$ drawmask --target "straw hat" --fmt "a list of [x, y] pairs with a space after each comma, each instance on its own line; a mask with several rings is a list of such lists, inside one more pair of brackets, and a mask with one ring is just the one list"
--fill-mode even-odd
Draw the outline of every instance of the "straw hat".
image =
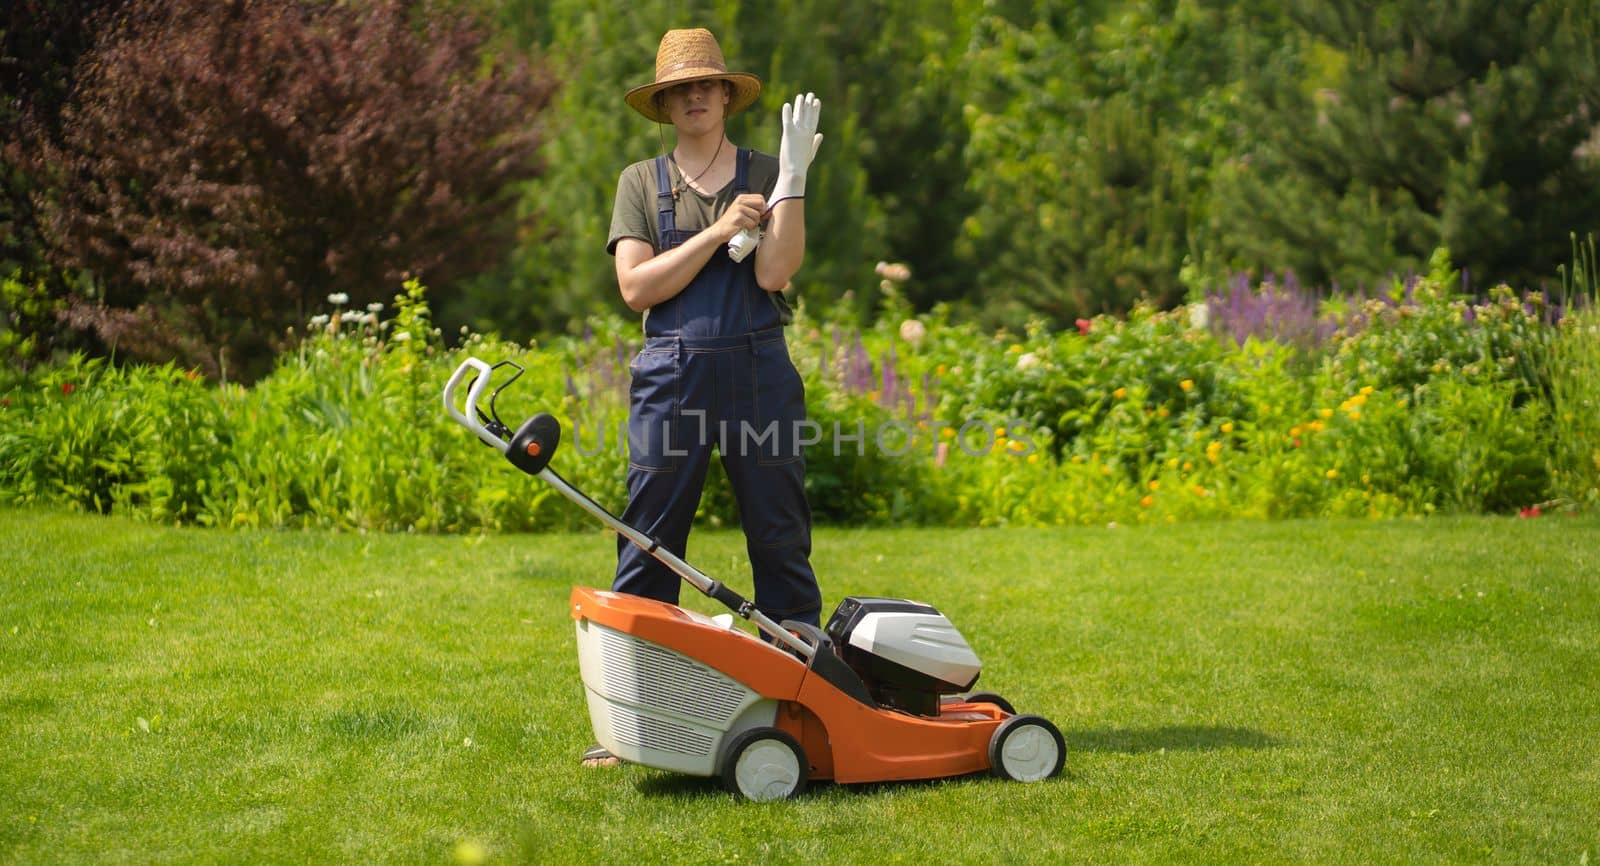
[[627, 103], [649, 119], [662, 123], [671, 122], [668, 114], [659, 108], [653, 97], [659, 92], [676, 84], [711, 79], [721, 79], [731, 83], [733, 91], [724, 116], [731, 116], [753, 104], [759, 95], [763, 84], [755, 74], [728, 71], [723, 54], [714, 36], [708, 29], [670, 29], [662, 38], [657, 53], [654, 82], [630, 89], [624, 97]]

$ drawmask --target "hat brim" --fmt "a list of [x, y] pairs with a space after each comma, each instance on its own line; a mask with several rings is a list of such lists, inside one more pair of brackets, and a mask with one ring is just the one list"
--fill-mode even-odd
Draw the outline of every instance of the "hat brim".
[[724, 117], [730, 117], [754, 104], [761, 92], [762, 83], [758, 76], [748, 73], [723, 71], [712, 68], [690, 69], [683, 70], [669, 79], [633, 88], [626, 93], [625, 102], [647, 118], [660, 123], [671, 123], [670, 115], [657, 104], [654, 98], [655, 94], [678, 84], [707, 80], [725, 80], [731, 83], [733, 90]]

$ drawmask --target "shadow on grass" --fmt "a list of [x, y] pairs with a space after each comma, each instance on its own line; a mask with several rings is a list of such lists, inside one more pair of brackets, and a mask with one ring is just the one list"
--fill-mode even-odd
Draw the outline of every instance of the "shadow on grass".
[[[799, 799], [806, 799], [833, 795], [844, 796], [869, 796], [886, 791], [908, 791], [975, 784], [1004, 783], [985, 770], [977, 772], [947, 777], [847, 784], [841, 785], [829, 780], [811, 782]], [[687, 800], [718, 799], [737, 799], [715, 779], [659, 772], [638, 780], [634, 787], [643, 795], [653, 797], [670, 797]], [[1055, 781], [1071, 782], [1077, 778], [1069, 765]]]
[[[1064, 732], [1069, 754], [1068, 765], [1061, 777], [1069, 782], [1077, 777], [1071, 771], [1070, 754], [1076, 752], [1140, 754], [1168, 751], [1204, 751], [1230, 749], [1269, 749], [1284, 745], [1279, 738], [1248, 728], [1229, 726], [1178, 725], [1133, 729], [1095, 729]], [[643, 795], [695, 800], [732, 797], [717, 779], [654, 771], [635, 782], [635, 787]], [[994, 780], [988, 771], [944, 778], [856, 784], [837, 786], [830, 782], [813, 782], [804, 796], [815, 796], [829, 790], [848, 791], [853, 794], [868, 794], [887, 789], [908, 789], [989, 782]]]
[[1283, 741], [1262, 732], [1243, 727], [1178, 725], [1132, 729], [1095, 729], [1064, 732], [1069, 751], [1137, 754], [1165, 751], [1205, 751], [1227, 749], [1265, 749], [1278, 747]]
[[682, 799], [726, 799], [732, 796], [716, 778], [692, 776], [662, 771], [652, 771], [650, 774], [638, 780], [634, 786], [642, 795], [654, 797], [658, 796]]

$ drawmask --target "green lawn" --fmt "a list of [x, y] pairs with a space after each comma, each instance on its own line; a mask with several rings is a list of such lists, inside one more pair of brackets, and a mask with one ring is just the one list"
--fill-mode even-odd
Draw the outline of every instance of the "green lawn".
[[[1030, 786], [978, 776], [934, 783], [815, 787], [797, 802], [755, 805], [734, 801], [711, 782], [634, 767], [586, 771], [576, 757], [590, 741], [566, 603], [570, 585], [607, 583], [614, 555], [608, 536], [422, 537], [178, 530], [89, 516], [0, 511], [0, 858], [20, 863], [155, 862], [487, 862], [1330, 862], [1575, 864], [1600, 861], [1600, 519], [1575, 518], [1195, 524], [1121, 529], [818, 532], [814, 561], [830, 605], [846, 593], [905, 595], [938, 604], [964, 632], [987, 665], [980, 685], [1057, 722], [1072, 749], [1064, 777]], [[690, 559], [746, 589], [741, 535], [698, 534]]]

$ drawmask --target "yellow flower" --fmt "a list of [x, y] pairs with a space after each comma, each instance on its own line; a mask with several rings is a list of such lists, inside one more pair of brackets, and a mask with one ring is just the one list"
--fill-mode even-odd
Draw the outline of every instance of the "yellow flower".
[[1289, 434], [1291, 436], [1299, 436], [1301, 433], [1301, 429], [1298, 425], [1290, 429]]
[[1160, 407], [1157, 411], [1157, 415], [1162, 418], [1168, 417], [1170, 413], [1166, 407]]
[[1325, 473], [1325, 477], [1330, 480], [1334, 479], [1338, 477], [1338, 470], [1329, 468]]
[[1310, 422], [1307, 426], [1308, 429], [1314, 432], [1321, 432], [1326, 426], [1319, 420]]
[[1193, 467], [1194, 469], [1192, 462], [1184, 461], [1182, 468], [1184, 472], [1192, 471]]
[[1193, 380], [1186, 379], [1181, 381], [1179, 385], [1182, 390], [1186, 392], [1193, 390], [1194, 385]]
[[1179, 464], [1179, 459], [1175, 457], [1170, 459], [1166, 462], [1169, 468], [1177, 468]]
[[945, 375], [948, 371], [947, 365], [941, 364], [936, 367], [936, 373], [941, 376]]
[[1363, 392], [1350, 398], [1349, 402], [1355, 406], [1362, 406], [1367, 400], [1366, 391], [1371, 389], [1363, 389]]
[[1125, 387], [1120, 387], [1113, 391], [1112, 396], [1117, 399], [1121, 399], [1126, 396], [1127, 390]]
[[1205, 497], [1208, 491], [1201, 485], [1196, 484], [1192, 488], [1193, 494], [1198, 497]]
[[1022, 442], [1013, 440], [1009, 444], [1009, 448], [1014, 452], [1023, 452], [1027, 447]]
[[1109, 465], [1101, 465], [1101, 471], [1102, 475], [1107, 475], [1111, 474], [1112, 470]]
[[1159, 480], [1151, 480], [1148, 484], [1148, 486], [1151, 491], [1155, 491], [1159, 489], [1160, 484]]
[[1008, 351], [1013, 354], [1021, 354], [1023, 351], [1023, 347], [1018, 344], [1014, 344], [1009, 347]]
[[941, 432], [941, 437], [948, 439], [952, 438], [956, 435], [956, 431], [950, 427], [944, 427]]
[[1319, 417], [1323, 419], [1330, 419], [1334, 413], [1333, 409], [1324, 407], [1319, 410]]
[[1006, 436], [1006, 430], [1003, 426], [996, 429], [996, 437], [1003, 440]]
[[1366, 396], [1371, 394], [1374, 390], [1372, 386], [1365, 386], [1360, 389], [1359, 394], [1362, 396]]
[[1081, 464], [1085, 461], [1081, 455], [1075, 455], [1071, 458], [1071, 462], [1075, 464]]
[[1359, 409], [1353, 409], [1348, 412], [1348, 416], [1353, 420], [1359, 419], [1361, 417], [1361, 413]]
[[1221, 432], [1225, 434], [1230, 434], [1235, 430], [1235, 425], [1231, 422], [1225, 422], [1221, 427]]
[[1031, 464], [1037, 464], [1039, 457], [1037, 453], [1028, 454], [1027, 462]]
[[1140, 505], [1145, 508], [1148, 508], [1152, 506], [1154, 502], [1153, 496], [1147, 495], [1140, 499]]

